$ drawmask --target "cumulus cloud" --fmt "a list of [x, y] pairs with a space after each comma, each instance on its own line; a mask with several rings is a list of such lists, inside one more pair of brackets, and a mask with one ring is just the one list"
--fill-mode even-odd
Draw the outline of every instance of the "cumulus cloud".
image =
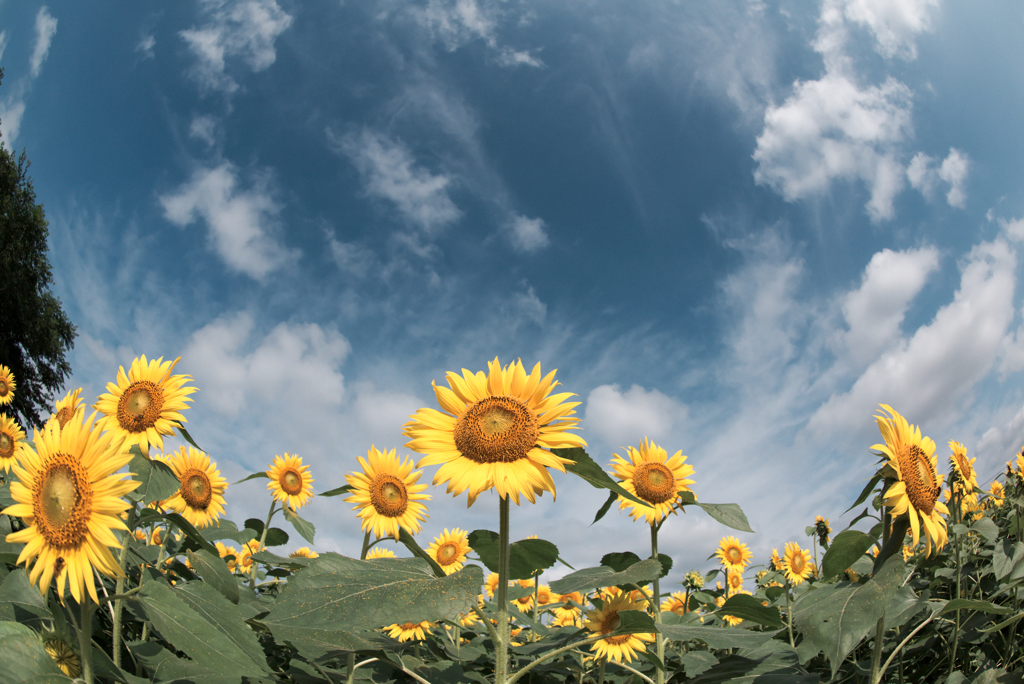
[[673, 428], [686, 422], [688, 410], [685, 405], [655, 389], [648, 390], [635, 384], [623, 393], [618, 384], [598, 386], [588, 394], [583, 422], [588, 433], [595, 433], [612, 448], [637, 445], [645, 436], [659, 443], [669, 436]]
[[57, 29], [57, 19], [50, 15], [48, 7], [42, 6], [36, 16], [35, 27], [36, 39], [30, 62], [30, 72], [33, 79], [38, 76], [47, 57], [52, 41]]
[[257, 174], [251, 189], [239, 188], [238, 169], [228, 161], [215, 167], [198, 169], [176, 192], [159, 196], [166, 218], [176, 225], [187, 226], [200, 217], [206, 223], [213, 248], [231, 268], [256, 279], [262, 279], [269, 273], [298, 258], [298, 251], [285, 248], [275, 236], [278, 231], [277, 216], [281, 207], [272, 197], [269, 174]]
[[499, 45], [496, 34], [502, 15], [501, 9], [494, 3], [481, 4], [475, 0], [429, 0], [423, 7], [412, 7], [410, 11], [418, 23], [426, 29], [434, 39], [442, 43], [448, 51], [454, 51], [474, 40], [481, 40], [496, 53], [496, 60], [499, 65], [509, 67], [523, 65], [537, 67], [543, 66], [543, 62], [526, 51]]
[[908, 59], [915, 59], [917, 54], [915, 39], [917, 35], [931, 29], [935, 11], [939, 5], [939, 0], [846, 0], [844, 12], [847, 19], [868, 28], [874, 36], [878, 53], [887, 58], [898, 56]]
[[281, 9], [275, 0], [240, 0], [226, 3], [222, 0], [203, 0], [202, 5], [208, 21], [201, 26], [182, 31], [179, 34], [196, 58], [196, 62], [187, 73], [205, 90], [215, 90], [232, 93], [240, 86], [227, 72], [229, 60], [237, 58], [253, 72], [265, 71], [276, 61], [275, 40], [292, 24], [293, 18]]
[[531, 219], [517, 214], [512, 217], [509, 227], [509, 237], [514, 248], [521, 252], [532, 252], [549, 245], [549, 238], [544, 228], [546, 223], [540, 218]]
[[948, 186], [946, 201], [952, 207], [963, 208], [966, 203], [966, 194], [965, 187], [970, 165], [967, 155], [951, 147], [948, 156], [940, 163], [928, 155], [920, 152], [913, 157], [906, 173], [912, 187], [920, 192], [928, 199], [932, 198], [940, 184]]
[[350, 158], [360, 172], [367, 194], [390, 201], [405, 221], [430, 235], [458, 220], [462, 213], [448, 195], [452, 177], [442, 174], [435, 174], [418, 164], [407, 146], [399, 141], [394, 141], [381, 134], [364, 129], [361, 133], [339, 136], [328, 129], [327, 134], [332, 147]]
[[203, 142], [210, 146], [215, 144], [219, 125], [217, 118], [209, 115], [200, 115], [194, 117], [190, 125], [189, 133], [189, 137]]

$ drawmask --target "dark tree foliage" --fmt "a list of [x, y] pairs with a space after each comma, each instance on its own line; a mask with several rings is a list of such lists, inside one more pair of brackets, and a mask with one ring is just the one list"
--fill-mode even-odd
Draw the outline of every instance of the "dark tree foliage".
[[0, 363], [8, 367], [14, 375], [16, 386], [14, 401], [5, 408], [26, 428], [33, 426], [41, 427], [52, 411], [52, 401], [72, 372], [64, 353], [72, 348], [76, 330], [49, 289], [53, 279], [47, 255], [48, 226], [42, 204], [36, 204], [32, 181], [27, 175], [29, 163], [24, 152], [18, 157], [0, 143]]

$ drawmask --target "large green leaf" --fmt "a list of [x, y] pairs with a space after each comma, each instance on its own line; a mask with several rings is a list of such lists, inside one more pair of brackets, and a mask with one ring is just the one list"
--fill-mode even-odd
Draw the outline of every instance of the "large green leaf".
[[10, 573], [0, 585], [0, 620], [6, 620], [33, 624], [41, 620], [49, 621], [52, 616], [45, 600], [37, 587], [30, 584], [28, 576], [23, 568], [18, 568]]
[[745, 629], [712, 627], [708, 626], [674, 625], [661, 624], [656, 628], [669, 639], [676, 641], [702, 641], [713, 649], [746, 648], [756, 648], [772, 638], [778, 632], [757, 632]]
[[622, 572], [616, 572], [611, 568], [603, 566], [579, 570], [551, 583], [551, 590], [557, 593], [566, 594], [575, 591], [587, 591], [607, 586], [619, 586], [632, 584], [643, 585], [661, 576], [663, 572], [663, 565], [656, 559], [646, 559], [630, 566]]
[[239, 600], [238, 584], [236, 578], [227, 568], [227, 564], [223, 559], [204, 550], [200, 549], [196, 551], [188, 550], [186, 554], [195, 572], [201, 576], [206, 584], [217, 590], [223, 596], [234, 604], [238, 604]]
[[552, 453], [562, 458], [570, 459], [575, 462], [565, 466], [567, 472], [573, 473], [586, 481], [596, 488], [610, 490], [636, 503], [646, 506], [646, 503], [626, 490], [610, 476], [580, 447], [559, 449], [551, 449]]
[[241, 674], [224, 673], [212, 671], [195, 662], [177, 657], [158, 643], [151, 642], [132, 642], [127, 645], [133, 656], [152, 676], [152, 680], [164, 684], [178, 683], [205, 684], [237, 684], [241, 682]]
[[180, 489], [180, 481], [171, 468], [164, 463], [144, 457], [136, 444], [131, 449], [133, 457], [129, 464], [129, 472], [133, 473], [133, 479], [140, 482], [139, 487], [130, 495], [144, 505], [156, 501], [167, 499]]
[[998, 582], [1008, 578], [1017, 579], [1024, 570], [1024, 542], [1003, 539], [996, 543], [992, 559], [992, 569]]
[[759, 600], [752, 596], [743, 594], [736, 594], [728, 599], [714, 614], [729, 615], [760, 624], [770, 628], [780, 628], [784, 626], [778, 608], [770, 606], [764, 606]]
[[[630, 552], [617, 552], [607, 554], [601, 558], [600, 562], [601, 566], [609, 567], [618, 572], [622, 571], [642, 560], [637, 554]], [[661, 563], [663, 568], [663, 572], [662, 576], [667, 576], [673, 567], [673, 560], [665, 554], [658, 554], [658, 559]]]
[[823, 579], [827, 580], [839, 575], [852, 566], [875, 543], [875, 539], [862, 531], [848, 529], [841, 532], [834, 538], [822, 562]]
[[354, 633], [400, 622], [455, 620], [475, 606], [484, 575], [478, 566], [471, 565], [446, 577], [435, 577], [426, 563], [418, 558], [358, 560], [326, 552], [289, 581], [267, 616], [262, 620], [279, 641], [292, 641], [308, 659], [333, 651], [362, 649], [371, 636]]
[[754, 532], [741, 508], [736, 504], [710, 504], [698, 502], [692, 492], [686, 491], [679, 491], [681, 499], [680, 506], [695, 505], [699, 507], [720, 523], [734, 529], [745, 532]]
[[[509, 544], [509, 580], [528, 579], [554, 565], [558, 558], [558, 549], [552, 542], [536, 539], [526, 539]], [[469, 534], [468, 543], [487, 568], [493, 572], [498, 572], [499, 534], [486, 530], [476, 530]]]
[[[290, 537], [283, 529], [271, 527], [267, 532], [263, 542], [265, 547], [280, 546], [288, 543]], [[264, 523], [256, 518], [251, 518], [246, 520], [244, 524], [247, 529], [253, 530], [256, 534], [257, 540], [263, 535]]]
[[136, 597], [154, 628], [165, 640], [187, 655], [201, 667], [212, 672], [224, 675], [259, 677], [265, 672], [253, 659], [223, 632], [190, 607], [182, 598], [165, 585], [158, 582], [146, 582]]
[[12, 532], [11, 517], [4, 515], [0, 515], [0, 566], [4, 563], [16, 564], [18, 558], [24, 547], [24, 543], [7, 543], [6, 536]]
[[787, 654], [775, 653], [762, 658], [752, 659], [737, 655], [726, 656], [716, 665], [691, 681], [695, 684], [718, 684], [727, 682], [731, 684], [818, 684], [819, 677], [804, 670]]
[[0, 621], [0, 684], [68, 684], [71, 680], [62, 673], [45, 650], [37, 634], [26, 626], [13, 622]]
[[298, 533], [307, 541], [311, 544], [314, 544], [315, 526], [311, 523], [302, 518], [288, 506], [283, 506], [283, 512], [285, 517], [293, 526]]
[[[170, 512], [162, 513], [153, 509], [146, 509], [139, 515], [139, 524], [148, 524], [165, 522], [178, 528], [190, 541], [185, 543], [186, 548], [202, 548], [213, 554], [218, 554], [216, 547], [207, 540], [188, 520], [178, 513]], [[172, 538], [165, 535], [165, 546], [171, 542]]]
[[0, 511], [10, 506], [15, 505], [16, 501], [11, 497], [10, 490], [11, 481], [6, 481], [0, 485]]
[[181, 583], [173, 588], [173, 592], [208, 622], [214, 626], [253, 661], [260, 669], [269, 672], [263, 650], [255, 634], [243, 618], [237, 607], [213, 588], [202, 582]]
[[219, 520], [217, 523], [202, 530], [202, 534], [205, 539], [211, 542], [229, 540], [239, 544], [243, 544], [259, 537], [254, 529], [246, 528], [238, 529], [234, 522], [227, 520]]
[[966, 599], [954, 599], [947, 602], [943, 608], [939, 611], [939, 615], [961, 610], [966, 610], [982, 612], [992, 614], [1004, 614], [1013, 613], [1014, 609], [1009, 606], [1000, 606], [987, 601]]

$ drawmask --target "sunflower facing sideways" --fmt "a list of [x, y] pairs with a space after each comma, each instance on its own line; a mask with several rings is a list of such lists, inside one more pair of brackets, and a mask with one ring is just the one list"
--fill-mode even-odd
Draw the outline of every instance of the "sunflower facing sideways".
[[9, 368], [4, 365], [0, 364], [0, 406], [10, 404], [13, 400], [14, 392], [16, 388], [16, 383], [13, 375]]
[[99, 425], [100, 430], [108, 431], [115, 435], [115, 442], [126, 452], [134, 445], [138, 445], [143, 455], [148, 457], [151, 443], [163, 450], [163, 436], [171, 435], [175, 426], [188, 421], [180, 412], [189, 407], [186, 402], [193, 401], [189, 396], [198, 388], [184, 386], [192, 377], [187, 375], [170, 375], [173, 369], [180, 359], [164, 362], [163, 357], [150, 361], [143, 355], [134, 359], [126, 375], [123, 366], [118, 368], [117, 383], [107, 383], [108, 393], [100, 395], [94, 408], [106, 416]]
[[16, 562], [32, 564], [29, 579], [44, 595], [56, 576], [58, 595], [62, 595], [66, 578], [75, 601], [81, 603], [87, 594], [98, 603], [93, 569], [112, 577], [123, 575], [108, 547], [121, 548], [112, 529], [128, 530], [119, 515], [130, 506], [122, 497], [140, 484], [116, 472], [131, 460], [131, 454], [122, 453], [110, 431], [102, 435], [94, 412], [86, 421], [72, 420], [62, 429], [55, 422], [42, 431], [35, 430], [34, 448], [26, 444], [19, 452], [19, 463], [12, 468], [19, 481], [11, 482], [10, 493], [16, 504], [4, 510], [4, 514], [22, 517], [29, 527], [6, 536], [9, 543], [26, 543]]
[[502, 499], [509, 497], [518, 505], [522, 494], [533, 504], [537, 495], [549, 490], [555, 496], [555, 485], [547, 469], [551, 467], [563, 472], [572, 461], [553, 455], [549, 449], [586, 446], [586, 441], [569, 430], [578, 428], [579, 419], [574, 417], [577, 402], [564, 403], [572, 393], [553, 394], [555, 370], [542, 377], [539, 362], [528, 375], [519, 360], [503, 368], [496, 357], [489, 365], [488, 374], [463, 370], [461, 375], [450, 371], [446, 376], [449, 387], [433, 385], [437, 400], [444, 412], [422, 407], [403, 428], [403, 433], [412, 440], [405, 446], [425, 455], [416, 466], [440, 465], [432, 483], [447, 483], [447, 492], [457, 496], [468, 490], [468, 506], [483, 492], [495, 488]]
[[283, 457], [275, 455], [274, 460], [266, 472], [270, 480], [266, 488], [272, 492], [273, 498], [296, 511], [310, 501], [313, 495], [312, 486], [313, 479], [309, 474], [310, 467], [302, 465], [302, 459], [297, 455], [290, 455], [286, 452]]
[[25, 433], [15, 420], [4, 414], [0, 414], [0, 468], [5, 473], [10, 472], [11, 467], [16, 464], [16, 456], [25, 439]]
[[398, 459], [395, 449], [381, 452], [371, 445], [366, 458], [358, 457], [363, 472], [355, 472], [345, 476], [347, 482], [352, 488], [344, 501], [355, 503], [354, 509], [362, 520], [362, 530], [367, 533], [372, 532], [379, 538], [390, 536], [397, 540], [400, 535], [400, 528], [405, 528], [411, 535], [420, 532], [422, 521], [427, 517], [425, 505], [419, 502], [432, 498], [430, 494], [422, 494], [428, 485], [417, 483], [421, 475], [421, 471], [412, 472], [413, 464], [407, 455], [403, 462]]
[[614, 475], [621, 480], [623, 488], [649, 504], [644, 506], [620, 496], [619, 501], [620, 510], [631, 509], [630, 513], [635, 521], [645, 517], [648, 524], [655, 525], [675, 510], [675, 504], [680, 500], [679, 491], [691, 491], [688, 486], [695, 482], [689, 478], [694, 472], [693, 467], [685, 463], [687, 457], [679, 450], [669, 459], [665, 449], [645, 438], [639, 448], [627, 447], [627, 459], [615, 454], [611, 465]]
[[925, 532], [926, 556], [931, 556], [933, 543], [936, 551], [944, 546], [947, 540], [947, 522], [940, 516], [949, 514], [948, 508], [938, 500], [941, 490], [943, 476], [937, 473], [934, 453], [936, 445], [931, 438], [922, 436], [919, 428], [909, 424], [907, 420], [888, 405], [880, 405], [886, 416], [875, 416], [885, 443], [873, 445], [871, 449], [879, 452], [888, 458], [888, 464], [896, 474], [897, 480], [883, 495], [884, 504], [891, 509], [893, 517], [908, 514], [914, 547], [919, 542], [922, 526]]
[[440, 536], [436, 537], [433, 543], [428, 547], [427, 552], [438, 564], [447, 576], [463, 568], [468, 553], [472, 550], [468, 542], [468, 534], [457, 527], [450, 532], [447, 527]]
[[57, 419], [62, 428], [66, 425], [69, 420], [80, 410], [84, 410], [84, 406], [80, 396], [82, 389], [81, 387], [67, 393], [64, 398], [58, 401], [55, 406], [55, 410], [53, 417]]
[[200, 529], [210, 526], [224, 513], [225, 500], [224, 496], [228, 483], [226, 479], [220, 476], [220, 472], [206, 454], [191, 447], [182, 446], [178, 453], [168, 456], [166, 462], [178, 477], [180, 484], [179, 491], [163, 502], [163, 506], [181, 514], [189, 522]]
[[962, 496], [962, 500], [967, 503], [976, 503], [978, 499], [977, 488], [978, 490], [977, 474], [973, 467], [976, 458], [968, 459], [966, 453], [966, 449], [962, 443], [950, 440], [949, 445], [951, 450], [950, 461], [953, 468], [952, 485], [953, 491], [960, 492]]
[[[605, 602], [603, 608], [587, 612], [584, 627], [594, 635], [602, 635], [610, 633], [619, 627], [621, 621], [618, 612], [631, 610], [645, 611], [645, 601], [632, 601], [629, 594], [618, 593]], [[619, 662], [630, 662], [646, 649], [644, 642], [654, 642], [654, 634], [636, 633], [604, 638], [597, 641], [592, 645], [591, 650], [596, 652], [597, 657], [602, 657]]]

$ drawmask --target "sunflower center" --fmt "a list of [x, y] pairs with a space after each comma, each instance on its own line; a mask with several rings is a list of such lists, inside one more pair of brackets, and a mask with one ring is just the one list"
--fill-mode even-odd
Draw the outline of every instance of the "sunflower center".
[[741, 575], [737, 574], [731, 574], [728, 581], [730, 586], [734, 589], [738, 588], [742, 586], [743, 580]]
[[454, 439], [457, 449], [467, 458], [479, 464], [498, 463], [512, 463], [526, 457], [528, 452], [535, 446], [539, 437], [539, 427], [536, 415], [531, 411], [525, 402], [511, 396], [489, 396], [471, 405], [457, 421], [454, 430]]
[[954, 455], [957, 462], [963, 480], [965, 484], [968, 483], [973, 475], [973, 470], [969, 462], [965, 457], [961, 457], [959, 453]]
[[284, 491], [289, 495], [295, 496], [301, 493], [303, 486], [302, 476], [294, 470], [290, 469], [280, 476], [279, 483]]
[[77, 458], [59, 453], [51, 457], [46, 463], [34, 489], [33, 511], [38, 531], [50, 546], [60, 549], [77, 548], [87, 537], [89, 532], [88, 523], [92, 515], [92, 491], [87, 473]]
[[420, 623], [408, 622], [402, 624], [401, 627], [402, 630], [407, 631], [416, 629]]
[[932, 465], [926, 453], [916, 444], [912, 444], [909, 448], [902, 450], [899, 456], [899, 463], [902, 476], [905, 483], [907, 496], [914, 508], [926, 515], [931, 515], [940, 491]]
[[742, 562], [742, 551], [738, 547], [732, 546], [726, 550], [725, 554], [729, 560], [733, 564], [738, 564]]
[[655, 504], [661, 504], [674, 499], [677, 495], [675, 488], [675, 477], [669, 468], [663, 464], [655, 462], [645, 462], [635, 469], [633, 476], [633, 485], [638, 496], [646, 501]]
[[401, 516], [406, 511], [408, 504], [408, 494], [404, 483], [394, 475], [383, 473], [376, 476], [370, 487], [370, 500], [375, 510], [381, 515], [392, 518]]
[[446, 542], [438, 548], [437, 555], [438, 564], [444, 566], [450, 565], [457, 562], [458, 550], [455, 544], [450, 542]]
[[140, 381], [132, 384], [125, 390], [119, 401], [117, 411], [117, 419], [122, 428], [131, 432], [141, 432], [154, 426], [160, 415], [164, 403], [163, 390], [159, 385], [149, 381]]
[[792, 572], [798, 575], [802, 575], [806, 567], [805, 561], [802, 555], [798, 554], [792, 557], [790, 561], [790, 567]]
[[9, 389], [9, 387], [6, 381], [0, 379], [0, 396], [7, 396]]
[[203, 472], [194, 468], [185, 472], [181, 477], [180, 495], [190, 509], [207, 509], [212, 500], [212, 486], [208, 476]]
[[13, 456], [14, 448], [14, 440], [6, 433], [0, 431], [0, 458], [6, 459]]

